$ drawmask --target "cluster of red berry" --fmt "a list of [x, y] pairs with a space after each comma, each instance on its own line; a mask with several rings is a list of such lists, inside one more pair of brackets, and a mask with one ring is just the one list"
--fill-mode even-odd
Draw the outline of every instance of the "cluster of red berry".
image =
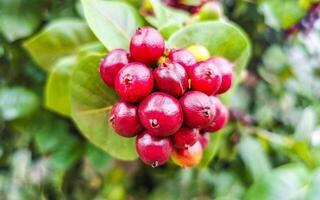
[[183, 167], [194, 166], [200, 162], [203, 152], [209, 141], [209, 133], [222, 129], [228, 120], [228, 110], [215, 95], [224, 93], [231, 87], [233, 76], [233, 65], [221, 57], [212, 57], [204, 61], [198, 61], [193, 53], [185, 49], [176, 49], [166, 50], [164, 40], [158, 31], [150, 27], [144, 27], [138, 29], [130, 40], [130, 54], [123, 49], [116, 49], [109, 52], [100, 63], [100, 76], [109, 87], [113, 87], [121, 99], [112, 108], [109, 120], [116, 133], [124, 137], [136, 137], [136, 149], [142, 161], [154, 167], [161, 165], [167, 162], [171, 155], [174, 162]]

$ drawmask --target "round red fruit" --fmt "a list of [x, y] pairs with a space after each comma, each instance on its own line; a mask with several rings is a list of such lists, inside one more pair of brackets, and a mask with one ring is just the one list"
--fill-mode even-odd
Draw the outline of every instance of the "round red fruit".
[[137, 136], [136, 141], [136, 149], [138, 153], [141, 160], [145, 163], [153, 167], [157, 167], [166, 163], [170, 157], [171, 154], [173, 149], [171, 139], [167, 137], [162, 138], [154, 136], [147, 130]]
[[186, 125], [192, 128], [204, 128], [209, 126], [213, 121], [215, 117], [216, 112], [214, 106], [207, 95], [201, 92], [197, 91], [188, 91], [180, 100], [180, 104], [182, 108]]
[[221, 84], [219, 88], [215, 94], [220, 94], [224, 93], [229, 90], [232, 86], [234, 73], [233, 72], [233, 63], [232, 65], [229, 61], [222, 57], [212, 57], [206, 62], [210, 62], [212, 63], [217, 67], [221, 74], [222, 80]]
[[227, 123], [229, 119], [229, 112], [228, 110], [217, 97], [211, 96], [210, 95], [210, 100], [212, 101], [216, 108], [216, 116], [212, 124], [208, 127], [203, 130], [210, 132], [215, 132], [223, 128]]
[[114, 86], [114, 79], [117, 74], [119, 70], [127, 64], [131, 62], [131, 59], [128, 53], [123, 49], [115, 49], [113, 50], [112, 50], [101, 60], [100, 65], [100, 75], [102, 79], [109, 87], [113, 88]]
[[120, 135], [124, 137], [132, 137], [136, 135], [141, 131], [143, 130], [143, 126], [140, 123], [138, 116], [138, 111], [136, 106], [130, 103], [124, 102], [125, 101], [120, 101], [113, 105], [109, 119], [110, 122], [114, 130]]
[[180, 167], [185, 168], [189, 167], [193, 167], [199, 164], [202, 158], [203, 154], [203, 150], [201, 145], [199, 141], [198, 141], [190, 147], [186, 149], [175, 149], [172, 153], [172, 158], [173, 162], [180, 166]]
[[120, 70], [115, 78], [115, 90], [122, 100], [132, 102], [136, 102], [143, 99], [144, 98], [152, 91], [154, 83], [153, 76], [151, 71], [148, 67], [141, 63], [134, 62], [127, 65]]
[[184, 94], [188, 87], [188, 78], [187, 74], [185, 70], [180, 64], [173, 62], [166, 62], [168, 63], [163, 63], [158, 66], [153, 72], [154, 77], [156, 85], [157, 88], [161, 91], [172, 95], [178, 97], [182, 96]]
[[155, 92], [144, 99], [140, 104], [138, 110], [140, 120], [142, 124], [149, 132], [155, 136], [163, 137], [171, 135], [180, 129], [183, 121], [183, 117], [182, 110], [177, 99], [165, 93], [159, 92]]
[[204, 149], [208, 146], [210, 139], [210, 133], [208, 132], [201, 132], [199, 136], [199, 141], [203, 149]]
[[134, 35], [132, 36], [130, 44], [130, 51], [131, 55], [135, 61], [143, 63], [147, 65], [152, 65], [157, 63], [158, 59], [162, 56], [164, 52], [165, 46], [164, 40], [160, 33], [155, 29], [150, 27], [141, 27], [143, 28], [138, 28]]
[[198, 141], [199, 137], [199, 129], [184, 127], [180, 128], [175, 134], [174, 132], [173, 137], [172, 135], [174, 146], [181, 149], [188, 148]]
[[221, 84], [222, 80], [221, 74], [217, 67], [212, 63], [210, 62], [205, 61], [203, 62], [199, 62], [193, 66], [191, 70], [189, 70], [189, 77], [191, 80], [191, 87], [193, 90], [200, 91], [207, 94], [207, 95], [211, 95], [215, 93], [219, 88]]
[[170, 61], [179, 63], [179, 64], [183, 66], [187, 72], [191, 69], [191, 67], [195, 65], [197, 61], [196, 60], [195, 56], [189, 51], [186, 49], [174, 49], [170, 51], [168, 57]]

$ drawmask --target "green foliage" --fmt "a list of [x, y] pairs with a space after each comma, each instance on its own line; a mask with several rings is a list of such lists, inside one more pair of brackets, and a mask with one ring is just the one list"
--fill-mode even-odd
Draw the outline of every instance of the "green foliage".
[[7, 120], [11, 120], [27, 116], [33, 113], [39, 106], [39, 100], [37, 96], [31, 91], [25, 88], [19, 87], [13, 87], [11, 88], [1, 88], [0, 91], [0, 115], [2, 119]]
[[285, 28], [289, 28], [296, 23], [304, 16], [306, 15], [309, 4], [310, 6], [311, 0], [299, 0], [301, 1], [293, 0], [285, 0], [281, 1], [275, 0], [263, 0], [261, 4], [260, 5], [260, 9], [264, 14], [266, 18], [266, 23], [272, 27], [279, 30], [282, 28], [287, 29]]
[[71, 112], [70, 104], [69, 91], [69, 85], [71, 73], [73, 68], [76, 64], [76, 57], [73, 55], [68, 57], [64, 57], [58, 60], [53, 67], [50, 73], [47, 81], [45, 90], [46, 94], [45, 99], [45, 103], [46, 107], [65, 116], [69, 116]]
[[44, 6], [44, 2], [40, 0], [32, 0], [28, 1], [20, 0], [2, 0], [0, 3], [0, 32], [5, 36], [7, 40], [12, 41], [28, 36], [34, 32], [41, 22], [43, 14], [42, 10]]
[[103, 43], [107, 49], [111, 49], [120, 48], [128, 49], [129, 47], [130, 36], [132, 35], [139, 26], [142, 26], [142, 21], [136, 10], [135, 10], [130, 6], [124, 3], [120, 2], [107, 1], [97, 0], [82, 0], [82, 4], [87, 22], [91, 29], [99, 39]]
[[51, 22], [46, 28], [36, 35], [29, 39], [23, 44], [25, 48], [31, 56], [34, 61], [41, 67], [46, 70], [50, 70], [58, 59], [75, 53], [76, 49], [85, 44], [95, 41], [95, 39], [91, 32], [85, 23], [78, 19], [59, 19]]

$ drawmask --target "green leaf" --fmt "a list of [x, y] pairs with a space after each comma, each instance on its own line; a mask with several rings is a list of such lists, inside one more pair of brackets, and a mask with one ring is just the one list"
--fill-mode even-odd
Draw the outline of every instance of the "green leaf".
[[136, 10], [129, 5], [122, 2], [109, 1], [95, 0], [81, 0], [84, 10], [85, 17], [91, 29], [100, 41], [104, 44], [107, 49], [111, 49], [120, 48], [128, 49], [129, 47], [130, 38], [134, 33], [137, 28], [143, 24], [141, 19], [139, 15]]
[[23, 0], [0, 0], [0, 33], [1, 31], [7, 40], [12, 41], [28, 36], [33, 33], [33, 32], [39, 25], [41, 21], [42, 15], [41, 11], [43, 6], [43, 1], [39, 0], [31, 0], [27, 1]]
[[295, 24], [306, 15], [310, 2], [310, 0], [306, 7], [306, 5], [301, 4], [301, 1], [295, 0], [285, 0], [281, 1], [277, 0], [263, 0], [261, 4], [260, 3], [259, 8], [264, 15], [266, 20], [266, 24], [278, 30], [281, 28], [287, 29], [288, 28]]
[[114, 157], [125, 160], [132, 160], [138, 157], [135, 149], [135, 138], [125, 138], [120, 136], [114, 132], [112, 127], [108, 124], [108, 115], [112, 105], [119, 99], [113, 89], [109, 88], [101, 81], [98, 68], [100, 59], [101, 59], [102, 55], [90, 53], [86, 56], [82, 56], [74, 70], [71, 79], [70, 91], [71, 97], [71, 103], [72, 117], [78, 127], [87, 139], [100, 148], [109, 153]]
[[89, 143], [86, 145], [87, 149], [87, 155], [88, 159], [92, 165], [95, 169], [101, 172], [103, 172], [108, 164], [112, 161], [112, 157], [107, 154], [99, 148]]
[[73, 19], [61, 19], [53, 21], [43, 30], [39, 33], [28, 40], [24, 43], [24, 47], [28, 52], [31, 56], [33, 60], [45, 70], [50, 70], [53, 66], [53, 65], [59, 58], [70, 55], [75, 53], [79, 47], [85, 44], [90, 43], [96, 40], [94, 36], [91, 32], [87, 25], [82, 21], [78, 19]]
[[[287, 200], [298, 199], [296, 200], [309, 199], [315, 199], [311, 198], [317, 191], [313, 190], [313, 183], [319, 183], [319, 176], [313, 176], [303, 165], [299, 164], [288, 164], [280, 167], [272, 171], [271, 174], [267, 174], [256, 181], [249, 189], [244, 199], [249, 200], [257, 200], [255, 199], [264, 200], [272, 200], [276, 199]], [[304, 198], [309, 196], [310, 198]], [[314, 182], [311, 180], [314, 179]]]
[[13, 87], [11, 88], [4, 88], [0, 89], [0, 116], [5, 120], [11, 120], [19, 118], [25, 117], [31, 114], [38, 108], [40, 103], [38, 97], [31, 91], [27, 89], [20, 87]]
[[271, 168], [270, 163], [267, 156], [263, 150], [261, 145], [258, 141], [253, 138], [249, 136], [245, 136], [241, 138], [241, 141], [239, 145], [239, 153], [246, 167], [250, 172], [250, 173], [255, 180], [271, 171]]
[[76, 63], [76, 57], [72, 55], [73, 56], [66, 57], [59, 59], [57, 63], [55, 63], [51, 71], [47, 80], [45, 92], [45, 106], [51, 110], [63, 115], [68, 116], [71, 114], [70, 102], [69, 93], [69, 85], [71, 73], [73, 68]]
[[[168, 41], [168, 48], [186, 48], [190, 46], [195, 44], [199, 44], [205, 46], [209, 51], [211, 55], [217, 55], [222, 56], [228, 59], [236, 65], [235, 69], [236, 71], [236, 79], [239, 79], [241, 71], [244, 69], [250, 57], [251, 51], [251, 46], [249, 41], [245, 33], [235, 25], [230, 23], [222, 22], [210, 21], [212, 22], [206, 22], [196, 23], [183, 28], [171, 35]], [[219, 145], [218, 138], [217, 140], [218, 136], [212, 138], [210, 144], [210, 148], [205, 150], [204, 159], [200, 165], [200, 167], [204, 167], [205, 165], [210, 163], [214, 156], [215, 152]], [[222, 96], [224, 102], [228, 102], [230, 98], [232, 91], [228, 94]], [[236, 85], [235, 83], [233, 90]]]

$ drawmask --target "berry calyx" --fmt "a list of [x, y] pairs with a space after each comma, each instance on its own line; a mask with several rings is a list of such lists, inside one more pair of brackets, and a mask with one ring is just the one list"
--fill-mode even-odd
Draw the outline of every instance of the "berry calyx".
[[120, 69], [126, 65], [131, 62], [131, 58], [127, 52], [123, 49], [116, 49], [112, 50], [101, 60], [100, 65], [100, 75], [102, 79], [109, 87], [113, 88], [114, 86], [114, 79]]
[[153, 76], [151, 71], [148, 67], [141, 63], [134, 62], [127, 65], [120, 70], [115, 78], [115, 90], [122, 100], [132, 102], [136, 102], [143, 99], [144, 98], [152, 91], [154, 83]]
[[150, 27], [141, 27], [143, 28], [138, 28], [134, 35], [132, 36], [130, 44], [130, 51], [131, 55], [135, 61], [143, 63], [147, 65], [151, 65], [156, 64], [158, 60], [163, 54], [165, 49], [165, 45], [164, 40], [160, 33], [155, 29]]
[[143, 100], [140, 104], [138, 110], [140, 120], [142, 124], [152, 135], [162, 137], [171, 135], [180, 129], [183, 121], [183, 115], [182, 110], [177, 99], [165, 93], [159, 92], [155, 92], [150, 95]]
[[216, 116], [212, 124], [204, 129], [204, 131], [213, 132], [215, 132], [223, 128], [227, 123], [229, 119], [229, 112], [228, 110], [217, 97], [213, 96], [210, 96], [210, 98], [211, 102], [215, 105], [216, 109]]
[[188, 148], [198, 141], [199, 137], [199, 129], [185, 127], [181, 127], [176, 133], [174, 133], [172, 137], [174, 146], [181, 149]]
[[188, 148], [186, 149], [174, 149], [174, 151], [172, 153], [172, 158], [173, 162], [183, 168], [191, 167], [195, 166], [199, 164], [202, 158], [203, 154], [203, 150], [201, 145], [199, 141], [197, 141], [197, 142]]
[[137, 153], [138, 153], [141, 160], [145, 163], [153, 167], [154, 168], [164, 164], [168, 161], [173, 150], [172, 143], [169, 137], [161, 138], [153, 135], [147, 130], [137, 136], [136, 141], [136, 147]]
[[209, 62], [212, 63], [215, 65], [219, 71], [222, 79], [221, 84], [219, 88], [216, 92], [215, 94], [220, 94], [224, 93], [229, 90], [232, 86], [233, 82], [233, 75], [234, 77], [233, 68], [233, 63], [232, 65], [229, 61], [222, 57], [212, 57], [205, 62]]
[[204, 61], [208, 59], [209, 59], [210, 55], [210, 54], [206, 47], [205, 47], [201, 45], [193, 45], [187, 48], [195, 57], [197, 61]]
[[219, 88], [221, 84], [222, 80], [221, 74], [217, 67], [212, 63], [210, 62], [204, 61], [206, 62], [200, 62], [193, 66], [191, 70], [189, 72], [189, 77], [191, 80], [191, 88], [194, 90], [203, 92], [207, 94], [207, 95], [211, 95], [215, 93]]
[[113, 105], [109, 119], [109, 121], [111, 124], [114, 130], [120, 135], [124, 137], [131, 137], [136, 136], [139, 132], [143, 130], [143, 126], [140, 123], [138, 116], [138, 110], [136, 106], [132, 104], [122, 101], [120, 101]]
[[201, 131], [199, 137], [199, 141], [203, 149], [207, 148], [208, 145], [210, 140], [210, 134], [209, 132], [205, 132]]
[[208, 96], [204, 93], [197, 91], [188, 91], [180, 100], [180, 104], [182, 108], [184, 115], [185, 124], [190, 127], [193, 128], [204, 128], [209, 126], [213, 121], [216, 113], [214, 105], [211, 102]]
[[174, 62], [167, 62], [159, 65], [153, 72], [154, 77], [156, 85], [157, 88], [161, 91], [172, 95], [176, 97], [180, 97], [184, 94], [188, 87], [188, 78], [187, 73], [183, 67], [179, 64]]
[[186, 49], [171, 49], [169, 53], [168, 58], [170, 61], [178, 63], [184, 67], [187, 73], [188, 73], [189, 69], [191, 69], [192, 66], [196, 64], [196, 62], [197, 62], [195, 57], [191, 52]]

